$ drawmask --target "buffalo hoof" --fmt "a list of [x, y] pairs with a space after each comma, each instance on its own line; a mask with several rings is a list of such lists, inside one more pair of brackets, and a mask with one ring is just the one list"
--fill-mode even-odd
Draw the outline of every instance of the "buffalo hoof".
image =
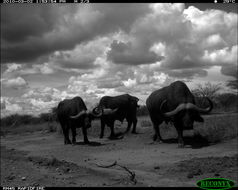
[[65, 145], [70, 144], [72, 144], [71, 141], [65, 141], [64, 145], [65, 143]]
[[118, 140], [123, 138], [123, 136], [109, 136], [108, 139], [113, 140]]
[[84, 144], [90, 144], [90, 141], [84, 141]]
[[150, 144], [163, 144], [163, 141], [159, 140], [155, 140], [157, 141], [154, 141]]
[[127, 129], [124, 133], [128, 133], [130, 130], [131, 129]]
[[134, 131], [130, 132], [133, 134], [140, 134], [138, 132]]
[[153, 141], [156, 141], [157, 140], [157, 136], [156, 133], [153, 137]]
[[184, 148], [184, 144], [178, 144], [178, 148]]

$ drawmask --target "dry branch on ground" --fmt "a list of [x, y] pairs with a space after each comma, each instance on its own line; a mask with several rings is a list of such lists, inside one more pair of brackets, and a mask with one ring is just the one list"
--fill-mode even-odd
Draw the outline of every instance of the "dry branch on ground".
[[131, 171], [126, 167], [119, 164], [118, 165], [116, 160], [115, 162], [109, 165], [101, 165], [96, 163], [97, 166], [99, 167], [106, 168], [110, 168], [114, 166], [118, 166], [122, 168], [129, 173], [130, 177], [130, 179], [135, 185], [137, 182], [137, 181], [135, 177], [135, 175], [136, 177], [135, 172]]

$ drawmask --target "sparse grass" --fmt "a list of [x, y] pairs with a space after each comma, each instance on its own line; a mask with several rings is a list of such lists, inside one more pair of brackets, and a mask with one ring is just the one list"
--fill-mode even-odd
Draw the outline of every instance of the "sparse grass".
[[[238, 136], [238, 132], [237, 128], [238, 122], [237, 114], [226, 114], [224, 115], [213, 115], [203, 116], [204, 120], [204, 123], [199, 123], [195, 122], [194, 125], [194, 137], [196, 136], [200, 136], [207, 140], [207, 141], [211, 143], [215, 143], [223, 141], [229, 139], [234, 138]], [[168, 124], [162, 123], [160, 127], [160, 131], [162, 138], [167, 139], [173, 138], [177, 138], [177, 132], [173, 125], [172, 124]], [[153, 128], [149, 117], [143, 117], [143, 119], [139, 119], [141, 127], [151, 127], [151, 131], [152, 129]], [[187, 135], [191, 136], [193, 131], [189, 130], [184, 130], [184, 135], [186, 136]]]
[[208, 140], [208, 142], [216, 143], [224, 140], [233, 138], [238, 136], [237, 125], [238, 123], [237, 114], [230, 114], [232, 115], [228, 115], [210, 116], [206, 117], [204, 123], [198, 123], [195, 127], [195, 134], [197, 133]]
[[[216, 115], [204, 116], [204, 123], [194, 123], [194, 135], [201, 136], [211, 143], [215, 143], [230, 139], [238, 136], [237, 124], [238, 124], [237, 114], [227, 114], [223, 115]], [[46, 123], [36, 124], [21, 125], [19, 126], [1, 127], [1, 135], [3, 134], [5, 135], [9, 133], [14, 134], [19, 134], [23, 133], [39, 131], [52, 132], [57, 132], [58, 134], [62, 134], [62, 132], [60, 124], [56, 122], [44, 122]], [[177, 138], [177, 132], [172, 124], [167, 125], [164, 123], [160, 126], [160, 130], [162, 138], [167, 139], [173, 138]], [[149, 116], [139, 116], [138, 121], [137, 128], [142, 128], [150, 130], [153, 135], [153, 128]], [[92, 127], [88, 129], [88, 135], [94, 137], [99, 137], [101, 128], [100, 121], [99, 119], [92, 121]], [[127, 122], [125, 120], [122, 124], [116, 121], [115, 124], [115, 132], [121, 132], [125, 131], [127, 126]], [[106, 126], [104, 132], [104, 137], [109, 136], [110, 132], [110, 128]], [[77, 131], [78, 136], [82, 137], [82, 131], [80, 127]], [[189, 131], [184, 130], [184, 135], [189, 134], [189, 136], [193, 134]]]
[[152, 127], [152, 125], [151, 121], [147, 120], [141, 120], [141, 124], [140, 122], [141, 126], [142, 127]]
[[61, 130], [59, 124], [55, 122], [50, 123], [46, 122], [45, 123], [35, 124], [18, 125], [16, 126], [1, 126], [1, 134], [5, 135], [8, 134], [16, 134], [29, 133], [38, 131], [51, 132], [59, 132], [59, 134]]

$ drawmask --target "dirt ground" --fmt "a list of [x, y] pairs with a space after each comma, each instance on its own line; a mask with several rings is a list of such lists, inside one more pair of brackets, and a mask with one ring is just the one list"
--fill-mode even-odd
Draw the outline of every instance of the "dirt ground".
[[[196, 181], [209, 177], [219, 177], [232, 179], [237, 187], [237, 176], [238, 172], [237, 163], [237, 138], [214, 144], [203, 143], [201, 139], [194, 139], [190, 137], [185, 137], [186, 146], [182, 149], [177, 147], [177, 142], [173, 140], [168, 140], [164, 144], [152, 143], [151, 137], [153, 133], [151, 128], [139, 128], [140, 134], [133, 134], [129, 133], [119, 140], [110, 140], [105, 137], [101, 139], [89, 135], [90, 145], [85, 145], [82, 141], [82, 136], [77, 136], [77, 145], [64, 145], [62, 136], [56, 133], [37, 132], [25, 134], [9, 135], [1, 138], [1, 186], [75, 186], [80, 187], [84, 186], [88, 187], [125, 186], [136, 187], [141, 186], [145, 187], [158, 186], [168, 187], [191, 186], [196, 186]], [[108, 166], [116, 162], [116, 165], [106, 168], [100, 166]]]

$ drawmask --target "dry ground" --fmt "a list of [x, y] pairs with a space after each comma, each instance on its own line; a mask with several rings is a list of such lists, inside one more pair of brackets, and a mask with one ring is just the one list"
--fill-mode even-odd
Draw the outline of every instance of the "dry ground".
[[[187, 186], [196, 186], [196, 181], [209, 177], [221, 177], [233, 180], [237, 187], [237, 175], [238, 171], [237, 164], [237, 137], [231, 139], [227, 137], [220, 141], [215, 141], [211, 144], [207, 139], [200, 137], [193, 137], [191, 131], [185, 132], [185, 149], [177, 148], [177, 143], [173, 137], [167, 138], [164, 144], [152, 143], [153, 129], [145, 118], [140, 118], [138, 125], [138, 130], [140, 133], [135, 135], [130, 133], [126, 134], [121, 140], [107, 140], [108, 130], [104, 139], [98, 139], [98, 125], [95, 133], [94, 129], [89, 130], [89, 135], [90, 145], [83, 145], [81, 131], [77, 137], [77, 145], [64, 145], [62, 136], [58, 133], [51, 133], [44, 131], [40, 131], [16, 134], [8, 134], [1, 137], [1, 186], [88, 186], [130, 186], [134, 187], [141, 186], [162, 186], [166, 187]], [[120, 165], [125, 167], [136, 174], [133, 181], [128, 171], [117, 165], [109, 168], [102, 168], [97, 165], [110, 165], [116, 161]], [[120, 123], [117, 123], [117, 131], [125, 131], [125, 123], [119, 128]], [[164, 130], [163, 135], [171, 136]], [[237, 124], [237, 120], [227, 122], [233, 123]], [[205, 122], [208, 122], [208, 116]], [[230, 130], [228, 124], [227, 129]]]

